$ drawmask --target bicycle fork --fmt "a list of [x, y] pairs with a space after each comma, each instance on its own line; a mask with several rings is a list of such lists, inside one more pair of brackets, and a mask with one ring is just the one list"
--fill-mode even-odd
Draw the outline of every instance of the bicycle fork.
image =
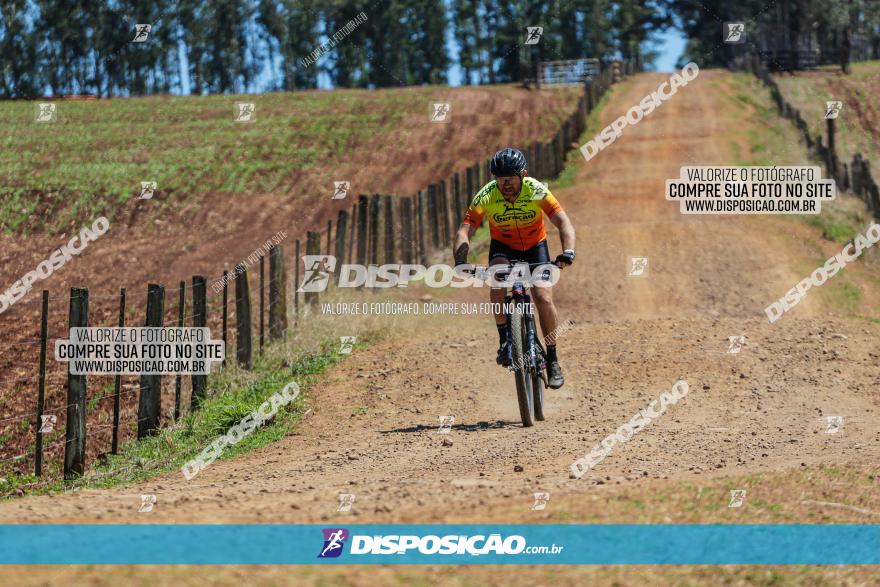
[[514, 287], [513, 293], [504, 298], [505, 307], [509, 309], [516, 307], [517, 303], [521, 301], [524, 312], [523, 317], [526, 328], [526, 344], [528, 365], [517, 365], [512, 354], [513, 350], [512, 336], [519, 336], [519, 333], [511, 333], [509, 312], [506, 312], [507, 329], [506, 330], [508, 359], [511, 369], [523, 368], [528, 367], [534, 370], [543, 378], [546, 365], [542, 346], [538, 340], [531, 308], [532, 308], [530, 296], [525, 292]]

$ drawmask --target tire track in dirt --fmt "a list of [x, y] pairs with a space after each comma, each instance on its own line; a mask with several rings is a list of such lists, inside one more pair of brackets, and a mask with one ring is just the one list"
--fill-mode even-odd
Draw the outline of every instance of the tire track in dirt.
[[[880, 326], [824, 317], [809, 298], [776, 324], [767, 324], [762, 308], [803, 277], [793, 268], [803, 255], [770, 220], [752, 217], [684, 217], [663, 196], [664, 179], [677, 176], [681, 164], [731, 164], [725, 127], [746, 122], [726, 114], [705, 82], [728, 74], [708, 71], [587, 164], [580, 160], [576, 185], [557, 192], [578, 229], [578, 261], [564, 273], [556, 294], [562, 319], [573, 318], [578, 324], [560, 339], [560, 353], [568, 381], [562, 390], [547, 392], [547, 420], [528, 430], [519, 425], [512, 377], [494, 365], [495, 332], [488, 317], [417, 317], [395, 321], [393, 337], [353, 356], [327, 374], [313, 392], [312, 412], [295, 433], [277, 443], [235, 460], [216, 462], [189, 483], [177, 472], [131, 487], [114, 490], [84, 490], [62, 496], [33, 497], [0, 504], [0, 514], [7, 520], [23, 516], [60, 521], [141, 522], [145, 515], [136, 513], [140, 493], [156, 493], [160, 499], [149, 521], [200, 522], [382, 522], [501, 521], [529, 514], [535, 491], [583, 495], [582, 509], [592, 511], [588, 496], [595, 483], [638, 484], [660, 480], [795, 469], [803, 463], [877, 462], [880, 440], [876, 419], [880, 370], [870, 352]], [[568, 479], [568, 466], [681, 377], [690, 383], [690, 394], [580, 480]], [[618, 87], [602, 118], [606, 124], [655, 88], [663, 76], [642, 74]], [[847, 414], [847, 437], [821, 434], [823, 415]], [[626, 257], [633, 254], [649, 256], [648, 277], [626, 277]], [[741, 354], [727, 354], [728, 336], [746, 334], [748, 343]], [[336, 513], [338, 493], [357, 495], [351, 513]], [[436, 432], [440, 415], [455, 415], [456, 425], [447, 437]], [[456, 292], [455, 301], [486, 301], [486, 290]], [[550, 251], [559, 246], [554, 234]]]

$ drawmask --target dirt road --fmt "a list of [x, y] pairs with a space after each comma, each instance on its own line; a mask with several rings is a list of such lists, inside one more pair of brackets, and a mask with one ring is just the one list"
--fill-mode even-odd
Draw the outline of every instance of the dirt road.
[[[35, 522], [274, 522], [309, 523], [539, 521], [565, 510], [579, 520], [618, 522], [695, 520], [692, 507], [677, 509], [650, 500], [638, 507], [608, 505], [608, 490], [657, 491], [685, 482], [713, 485], [725, 479], [767, 475], [785, 478], [825, 465], [876, 466], [880, 452], [878, 369], [874, 344], [880, 335], [878, 324], [828, 316], [817, 297], [804, 301], [775, 324], [768, 324], [762, 309], [815, 268], [815, 254], [801, 245], [808, 228], [790, 219], [747, 217], [684, 217], [663, 197], [664, 181], [686, 164], [732, 165], [730, 125], [755, 125], [753, 121], [722, 103], [730, 74], [708, 71], [588, 163], [579, 159], [575, 186], [554, 191], [576, 224], [578, 257], [554, 292], [562, 318], [577, 321], [558, 341], [567, 384], [559, 391], [547, 391], [547, 420], [528, 430], [520, 426], [511, 376], [493, 364], [496, 334], [487, 317], [424, 316], [398, 320], [391, 338], [354, 355], [328, 373], [314, 391], [312, 411], [298, 431], [281, 442], [234, 461], [216, 462], [189, 483], [178, 473], [119, 490], [83, 490], [69, 495], [28, 498], [0, 504], [2, 519]], [[581, 479], [569, 479], [569, 466], [682, 377], [689, 383], [690, 394]], [[618, 87], [603, 114], [603, 126], [654, 89], [665, 75], [644, 73]], [[238, 569], [213, 569], [219, 582], [247, 581], [246, 577], [284, 583], [285, 574], [266, 569], [253, 576]], [[360, 584], [375, 580], [368, 571], [310, 571], [300, 579], [310, 584], [325, 576]], [[568, 582], [594, 571], [593, 578], [630, 584], [634, 574], [556, 568]], [[77, 577], [101, 584], [111, 576], [104, 570], [81, 571], [52, 569], [43, 580]], [[628, 257], [648, 257], [646, 276], [627, 276]], [[136, 512], [142, 493], [156, 493], [159, 503], [150, 515]], [[549, 576], [531, 568], [506, 584], [534, 584]], [[845, 416], [841, 434], [825, 434], [825, 415]], [[532, 512], [534, 491], [552, 494], [546, 511]], [[336, 512], [340, 492], [356, 495], [351, 512]], [[478, 290], [448, 297], [455, 301], [482, 301], [487, 292]], [[438, 434], [438, 417], [456, 416], [450, 434]], [[747, 337], [741, 353], [728, 353], [729, 336]], [[467, 570], [473, 578], [490, 581], [489, 569]], [[820, 498], [806, 482], [798, 499]], [[173, 571], [176, 584], [190, 584], [185, 573]], [[426, 569], [428, 579], [458, 584]], [[560, 248], [554, 234], [550, 250]]]

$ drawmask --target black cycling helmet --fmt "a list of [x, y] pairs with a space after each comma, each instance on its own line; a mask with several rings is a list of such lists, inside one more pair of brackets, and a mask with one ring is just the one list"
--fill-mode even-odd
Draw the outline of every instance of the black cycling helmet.
[[508, 147], [495, 153], [490, 162], [490, 173], [496, 177], [518, 176], [522, 178], [522, 173], [526, 168], [526, 159], [524, 154], [520, 151], [516, 149]]

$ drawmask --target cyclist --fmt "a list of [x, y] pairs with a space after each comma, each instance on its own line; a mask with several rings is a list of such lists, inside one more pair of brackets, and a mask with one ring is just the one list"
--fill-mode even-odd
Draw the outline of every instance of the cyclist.
[[[490, 171], [495, 179], [482, 187], [474, 197], [457, 232], [453, 250], [456, 266], [467, 264], [470, 238], [488, 215], [490, 230], [489, 266], [517, 261], [528, 263], [550, 263], [546, 235], [544, 215], [559, 229], [563, 252], [555, 258], [560, 267], [571, 265], [575, 258], [575, 234], [573, 226], [557, 200], [544, 185], [537, 180], [527, 176], [526, 159], [521, 150], [506, 148], [495, 153], [490, 162]], [[557, 314], [550, 287], [533, 287], [531, 292], [537, 308], [547, 350], [548, 385], [555, 390], [564, 384], [563, 373], [558, 361], [556, 343]], [[500, 343], [496, 362], [507, 367], [508, 357], [505, 314], [500, 310], [494, 314]], [[507, 288], [491, 288], [489, 297], [497, 309], [502, 307]]]

